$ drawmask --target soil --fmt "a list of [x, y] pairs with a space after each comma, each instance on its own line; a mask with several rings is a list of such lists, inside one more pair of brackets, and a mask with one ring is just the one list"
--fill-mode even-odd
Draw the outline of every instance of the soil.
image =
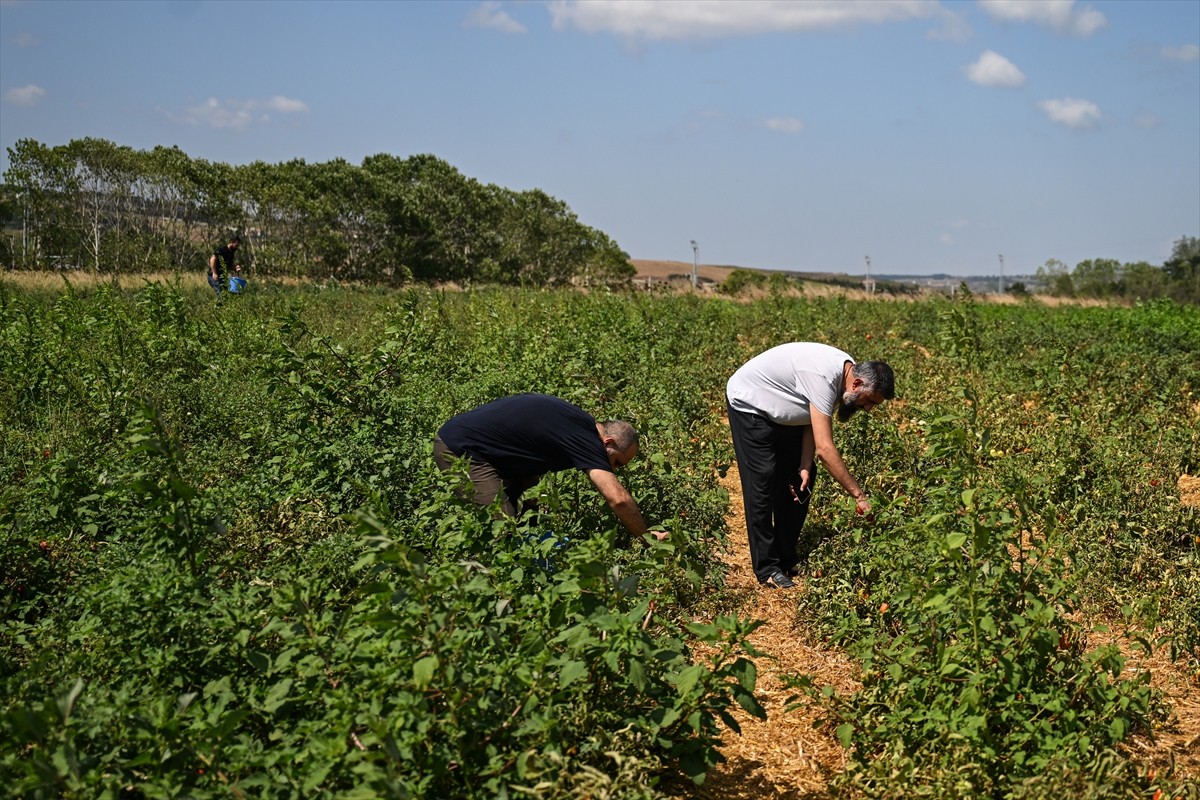
[[[845, 768], [847, 759], [830, 726], [821, 722], [819, 710], [802, 700], [789, 709], [797, 692], [784, 684], [784, 675], [809, 674], [821, 685], [833, 686], [839, 694], [850, 694], [859, 686], [857, 664], [835, 648], [820, 643], [798, 617], [794, 593], [806, 590], [800, 577], [794, 590], [771, 590], [761, 587], [750, 569], [738, 471], [735, 464], [720, 482], [732, 498], [727, 519], [729, 546], [720, 554], [728, 569], [726, 583], [735, 607], [728, 611], [763, 621], [761, 626], [749, 639], [765, 655], [755, 659], [758, 670], [757, 698], [767, 711], [767, 720], [755, 719], [736, 706], [733, 714], [741, 728], [741, 734], [726, 730], [720, 749], [725, 758], [708, 776], [703, 786], [676, 787], [675, 800], [830, 800], [835, 796], [828, 783]], [[1127, 655], [1126, 676], [1131, 678], [1141, 670], [1151, 670], [1152, 684], [1162, 692], [1171, 712], [1151, 735], [1131, 736], [1123, 749], [1146, 770], [1165, 775], [1174, 763], [1175, 779], [1200, 780], [1200, 675], [1189, 675], [1180, 663], [1171, 662], [1162, 647], [1149, 657], [1132, 649], [1119, 635], [1094, 632], [1088, 636], [1091, 647], [1116, 642]], [[1200, 479], [1195, 479], [1194, 490], [1200, 501]], [[698, 660], [709, 653], [697, 646]]]
[[721, 481], [731, 497], [728, 525], [730, 546], [722, 555], [728, 566], [726, 586], [743, 604], [736, 612], [762, 621], [762, 626], [749, 637], [752, 645], [769, 655], [755, 659], [758, 670], [757, 698], [767, 711], [767, 720], [757, 720], [736, 706], [733, 714], [741, 728], [741, 735], [727, 730], [720, 749], [726, 760], [710, 773], [703, 785], [682, 796], [707, 800], [812, 800], [832, 797], [827, 786], [831, 778], [845, 768], [846, 752], [835, 739], [831, 727], [819, 723], [820, 712], [803, 701], [789, 711], [789, 700], [798, 693], [785, 685], [783, 675], [802, 673], [818, 676], [822, 685], [833, 685], [839, 693], [851, 693], [858, 687], [856, 663], [843, 654], [814, 642], [797, 617], [794, 591], [803, 591], [803, 580], [798, 578], [796, 590], [769, 590], [760, 586], [751, 569], [746, 551], [745, 519], [736, 464]]

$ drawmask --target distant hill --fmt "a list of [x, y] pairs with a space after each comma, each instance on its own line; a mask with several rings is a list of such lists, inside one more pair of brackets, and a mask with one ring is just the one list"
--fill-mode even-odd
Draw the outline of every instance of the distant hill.
[[[631, 262], [637, 271], [636, 278], [651, 278], [662, 281], [681, 276], [690, 279], [694, 265], [688, 262], [657, 260], [632, 259]], [[736, 267], [699, 264], [698, 273], [701, 279], [718, 283], [724, 280]]]

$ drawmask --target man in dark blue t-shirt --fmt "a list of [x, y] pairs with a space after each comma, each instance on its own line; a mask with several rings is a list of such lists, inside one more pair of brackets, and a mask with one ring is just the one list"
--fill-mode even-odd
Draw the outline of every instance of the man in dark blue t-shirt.
[[453, 417], [440, 428], [434, 443], [434, 460], [443, 472], [451, 467], [451, 458], [467, 458], [475, 492], [474, 501], [488, 506], [499, 497], [503, 513], [515, 517], [521, 495], [540, 480], [544, 473], [576, 468], [586, 474], [624, 525], [637, 536], [649, 533], [662, 540], [668, 537], [665, 531], [650, 531], [635, 501], [614, 475], [614, 470], [628, 463], [639, 452], [638, 433], [629, 423], [616, 420], [597, 422], [591, 415], [564, 400], [544, 394], [523, 394], [502, 398]]
[[239, 236], [231, 236], [226, 244], [216, 249], [208, 261], [208, 282], [220, 298], [224, 286], [224, 282], [230, 275], [234, 271], [240, 272], [241, 268], [235, 261], [235, 254], [239, 247], [241, 241]]

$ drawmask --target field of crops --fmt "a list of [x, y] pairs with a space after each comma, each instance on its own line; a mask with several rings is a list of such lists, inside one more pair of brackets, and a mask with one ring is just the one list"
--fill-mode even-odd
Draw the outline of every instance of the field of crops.
[[[784, 340], [815, 339], [894, 365], [898, 399], [835, 428], [837, 443], [876, 504], [867, 519], [826, 480], [806, 534], [807, 568], [793, 603], [814, 643], [842, 651], [858, 665], [858, 689], [828, 692], [821, 673], [789, 675], [794, 697], [847, 752], [846, 766], [817, 797], [1199, 797], [1197, 761], [1149, 759], [1131, 743], [1179, 733], [1179, 716], [1144, 664], [1148, 652], [1186, 684], [1200, 683], [1200, 516], [1187, 477], [1200, 474], [1200, 313], [1165, 301], [1125, 308], [986, 305], [968, 296], [897, 303], [779, 296], [745, 303], [697, 295], [486, 289], [457, 292], [259, 285], [218, 305], [206, 286], [177, 282], [45, 288], [0, 277], [0, 681], [0, 784], [24, 797], [650, 798], [687, 796], [715, 768], [728, 727], [766, 713], [754, 687], [768, 647], [749, 644], [757, 621], [725, 583], [728, 494], [720, 480], [733, 462], [722, 397], [726, 378], [748, 357]], [[583, 475], [559, 472], [541, 482], [539, 517], [500, 521], [456, 496], [463, 475], [438, 473], [429, 454], [432, 435], [451, 414], [523, 390], [558, 394], [601, 418], [628, 418], [642, 432], [642, 455], [619, 474], [649, 519], [673, 532], [669, 542], [631, 541]]]

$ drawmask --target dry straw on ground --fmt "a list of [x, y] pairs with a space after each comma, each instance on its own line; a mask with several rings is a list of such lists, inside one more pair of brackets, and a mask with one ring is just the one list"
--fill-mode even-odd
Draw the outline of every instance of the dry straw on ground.
[[791, 712], [785, 709], [796, 692], [785, 685], [782, 675], [803, 673], [817, 676], [821, 684], [834, 686], [839, 693], [851, 693], [857, 688], [857, 665], [839, 651], [814, 645], [797, 620], [794, 593], [762, 589], [750, 568], [746, 547], [745, 519], [736, 465], [721, 482], [732, 497], [728, 519], [730, 547], [723, 555], [728, 565], [727, 589], [743, 599], [742, 612], [764, 623], [750, 638], [753, 645], [769, 655], [756, 659], [759, 677], [756, 697], [767, 710], [768, 720], [756, 720], [737, 707], [734, 714], [743, 730], [740, 736], [727, 730], [720, 749], [727, 760], [711, 772], [704, 784], [686, 796], [708, 800], [760, 800], [767, 797], [783, 800], [807, 800], [828, 797], [828, 781], [845, 767], [846, 754], [828, 727], [814, 728], [820, 712], [803, 701]]
[[1181, 504], [1185, 506], [1200, 508], [1200, 476], [1191, 476], [1183, 473], [1178, 480], [1178, 486], [1180, 493]]
[[[849, 694], [858, 687], [858, 665], [836, 649], [816, 644], [796, 615], [795, 592], [805, 590], [801, 579], [794, 591], [774, 591], [761, 588], [751, 570], [746, 545], [745, 520], [737, 468], [733, 466], [721, 483], [730, 493], [731, 505], [727, 519], [729, 546], [721, 555], [728, 565], [727, 588], [741, 606], [736, 612], [764, 622], [751, 638], [752, 645], [768, 655], [755, 659], [759, 676], [756, 696], [767, 710], [768, 720], [756, 720], [737, 707], [734, 714], [742, 729], [741, 735], [726, 730], [720, 748], [726, 760], [711, 772], [702, 786], [677, 789], [676, 800], [828, 800], [834, 796], [828, 783], [846, 767], [846, 754], [827, 725], [814, 727], [821, 713], [803, 701], [791, 711], [786, 709], [796, 692], [786, 687], [782, 675], [810, 674], [820, 686], [833, 686], [839, 694]], [[1137, 762], [1164, 775], [1173, 764], [1177, 778], [1200, 780], [1200, 676], [1190, 675], [1161, 648], [1148, 657], [1119, 635], [1091, 632], [1089, 646], [1117, 643], [1128, 658], [1125, 677], [1132, 678], [1141, 670], [1150, 670], [1152, 684], [1162, 692], [1171, 709], [1168, 719], [1152, 733], [1133, 736], [1123, 749]], [[1200, 501], [1200, 478], [1189, 485]], [[698, 660], [709, 654], [698, 647]]]
[[1088, 648], [1116, 644], [1126, 658], [1123, 678], [1132, 679], [1142, 672], [1149, 671], [1151, 685], [1161, 692], [1169, 708], [1167, 719], [1150, 734], [1134, 734], [1122, 747], [1135, 760], [1162, 774], [1173, 764], [1178, 776], [1200, 781], [1200, 675], [1190, 675], [1177, 663], [1171, 661], [1167, 647], [1158, 647], [1149, 655], [1115, 632], [1092, 630], [1088, 637]]

